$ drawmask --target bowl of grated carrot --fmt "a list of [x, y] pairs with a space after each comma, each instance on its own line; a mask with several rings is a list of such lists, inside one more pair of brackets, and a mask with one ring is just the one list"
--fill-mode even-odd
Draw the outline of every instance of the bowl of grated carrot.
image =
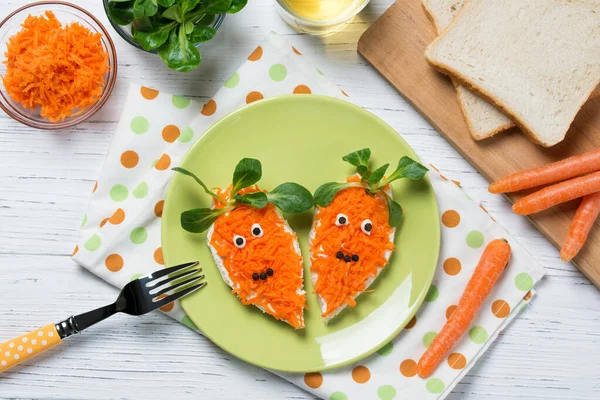
[[61, 129], [71, 127], [85, 121], [101, 108], [109, 98], [115, 83], [117, 74], [117, 58], [114, 44], [107, 31], [97, 18], [77, 5], [60, 1], [42, 1], [29, 4], [14, 11], [0, 22], [0, 52], [3, 56], [0, 65], [0, 108], [14, 119], [26, 125], [40, 129]]

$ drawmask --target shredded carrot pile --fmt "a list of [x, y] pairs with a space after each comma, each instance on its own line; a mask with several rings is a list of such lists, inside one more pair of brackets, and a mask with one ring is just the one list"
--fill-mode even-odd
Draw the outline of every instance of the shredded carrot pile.
[[94, 33], [77, 22], [62, 26], [51, 11], [46, 11], [44, 16], [28, 16], [22, 25], [22, 29], [8, 40], [6, 55], [7, 72], [3, 79], [4, 85], [11, 98], [30, 110], [40, 107], [40, 114], [52, 122], [62, 121], [67, 117], [81, 113], [83, 109], [95, 103], [102, 93], [104, 85], [104, 75], [108, 69], [108, 55], [102, 45], [100, 33]]
[[[317, 274], [314, 292], [323, 298], [327, 304], [323, 317], [328, 316], [344, 303], [352, 307], [356, 305], [355, 296], [366, 291], [367, 281], [376, 275], [379, 269], [384, 268], [387, 263], [385, 252], [394, 250], [394, 244], [389, 240], [393, 228], [388, 225], [388, 209], [385, 199], [380, 195], [370, 195], [361, 187], [345, 189], [337, 193], [330, 205], [326, 207], [319, 207], [314, 222], [315, 236], [310, 245], [311, 259], [311, 271]], [[346, 262], [335, 255], [340, 251], [346, 254], [360, 256], [358, 261]], [[372, 230], [370, 236], [363, 232], [360, 226], [365, 219], [372, 220]], [[348, 226], [336, 226], [336, 220], [339, 213], [345, 214], [348, 218]], [[347, 179], [352, 182], [360, 181], [359, 177], [353, 176]]]
[[[304, 328], [303, 311], [306, 306], [306, 296], [304, 292], [297, 293], [303, 282], [303, 259], [295, 250], [294, 243], [297, 239], [295, 234], [284, 229], [284, 221], [278, 214], [274, 206], [269, 204], [262, 209], [242, 205], [216, 219], [210, 244], [216, 249], [218, 255], [223, 258], [223, 264], [234, 284], [232, 292], [236, 294], [243, 304], [259, 306], [275, 318], [286, 322], [296, 329]], [[253, 281], [252, 274], [265, 272], [269, 267], [275, 272], [265, 280]], [[254, 223], [260, 224], [264, 233], [262, 237], [254, 237], [251, 232]], [[244, 236], [246, 243], [244, 248], [237, 248], [234, 243], [234, 235]], [[241, 190], [240, 194], [259, 191], [258, 187]], [[230, 188], [224, 191], [219, 191], [220, 195], [228, 198]], [[222, 203], [215, 206], [222, 207]]]

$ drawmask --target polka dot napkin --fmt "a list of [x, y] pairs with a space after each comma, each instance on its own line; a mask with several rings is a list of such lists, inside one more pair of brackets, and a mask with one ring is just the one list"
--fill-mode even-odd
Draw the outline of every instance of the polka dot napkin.
[[[543, 270], [527, 252], [498, 224], [459, 188], [459, 183], [447, 179], [432, 165], [430, 177], [438, 199], [442, 229], [442, 245], [437, 271], [423, 306], [402, 333], [372, 356], [354, 365], [325, 373], [279, 374], [284, 378], [323, 398], [333, 400], [362, 399], [440, 399], [446, 396], [532, 296], [531, 288], [543, 276]], [[163, 266], [160, 231], [165, 192], [173, 173], [170, 168], [177, 165], [185, 153], [210, 125], [245, 104], [281, 94], [320, 94], [343, 98], [347, 96], [305, 59], [301, 53], [274, 33], [249, 56], [247, 60], [224, 84], [215, 97], [204, 105], [143, 86], [131, 85], [114, 138], [103, 169], [94, 188], [73, 256], [75, 261], [117, 287]], [[483, 306], [469, 330], [430, 378], [421, 380], [416, 374], [416, 362], [452, 312], [486, 244], [499, 236], [507, 238], [513, 247], [513, 258], [503, 276]], [[197, 329], [176, 302], [161, 309], [190, 328]]]

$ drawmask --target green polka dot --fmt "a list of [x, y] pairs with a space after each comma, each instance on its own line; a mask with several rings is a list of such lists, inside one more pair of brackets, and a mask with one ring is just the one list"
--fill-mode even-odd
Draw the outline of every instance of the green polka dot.
[[269, 76], [275, 81], [280, 82], [278, 81], [282, 81], [286, 78], [287, 72], [287, 71], [286, 67], [282, 64], [273, 64], [269, 70]]
[[149, 127], [149, 123], [147, 119], [145, 117], [141, 116], [136, 116], [138, 117], [133, 118], [130, 124], [130, 127], [133, 132], [137, 134], [142, 134], [146, 133]]
[[82, 221], [81, 226], [82, 227], [84, 227], [86, 225], [87, 221], [87, 215], [85, 214]]
[[477, 344], [482, 344], [486, 342], [488, 338], [488, 334], [487, 332], [483, 327], [479, 326], [474, 326], [469, 332], [469, 336], [472, 341]]
[[428, 302], [432, 302], [436, 300], [439, 296], [439, 292], [438, 288], [434, 285], [431, 285], [425, 297], [425, 301]]
[[89, 251], [95, 251], [100, 247], [101, 243], [101, 239], [99, 235], [95, 234], [89, 238], [84, 245], [84, 248], [88, 250]]
[[177, 96], [173, 96], [172, 99], [172, 105], [179, 109], [184, 109], [189, 106], [191, 102], [190, 99], [185, 98]]
[[154, 168], [156, 164], [158, 161], [158, 159], [154, 160], [151, 164], [151, 168]]
[[484, 243], [484, 235], [479, 231], [473, 230], [475, 231], [472, 231], [467, 234], [466, 241], [469, 247], [474, 248], [480, 248]]
[[239, 84], [240, 80], [239, 74], [236, 72], [225, 82], [224, 86], [228, 88], [234, 88]]
[[445, 387], [445, 385], [442, 380], [441, 380], [437, 378], [432, 378], [428, 380], [426, 384], [426, 388], [430, 393], [435, 394], [439, 394], [443, 392]]
[[393, 387], [389, 385], [380, 386], [377, 392], [378, 397], [382, 400], [391, 400], [395, 398], [396, 396], [396, 389]]
[[141, 244], [146, 241], [147, 237], [147, 233], [146, 229], [142, 227], [138, 227], [138, 228], [133, 229], [130, 234], [130, 239], [132, 243], [137, 244]]
[[387, 344], [377, 351], [377, 355], [378, 354], [382, 356], [386, 356], [392, 353], [394, 346], [392, 342], [387, 343]]
[[130, 281], [132, 281], [140, 278], [144, 276], [144, 275], [140, 273], [136, 273], [134, 274], [130, 277]]
[[194, 136], [194, 132], [192, 128], [190, 127], [186, 127], [181, 133], [179, 137], [178, 136], [178, 141], [185, 143], [189, 142], [193, 137]]
[[190, 319], [187, 315], [183, 317], [181, 321], [183, 324], [189, 328], [194, 330], [198, 330], [198, 329], [191, 319]]
[[124, 185], [118, 184], [112, 187], [110, 192], [110, 196], [113, 201], [117, 202], [121, 202], [125, 201], [128, 197], [128, 190]]
[[423, 337], [423, 345], [427, 348], [430, 346], [437, 334], [436, 332], [427, 332]]
[[345, 393], [339, 392], [335, 392], [330, 395], [329, 400], [348, 400], [348, 398]]
[[132, 194], [135, 198], [139, 199], [143, 198], [147, 195], [148, 191], [148, 185], [146, 182], [142, 182], [133, 190]]
[[515, 284], [518, 289], [522, 291], [529, 291], [533, 286], [533, 281], [532, 277], [528, 274], [524, 272], [518, 274], [515, 278]]

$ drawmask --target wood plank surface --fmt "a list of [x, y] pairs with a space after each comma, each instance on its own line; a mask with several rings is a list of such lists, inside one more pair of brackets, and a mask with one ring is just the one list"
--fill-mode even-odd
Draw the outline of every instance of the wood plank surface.
[[[401, 0], [392, 5], [362, 36], [358, 45], [358, 52], [403, 95], [435, 128], [438, 132], [490, 181], [495, 180], [516, 171], [541, 165], [583, 152], [600, 146], [600, 99], [589, 100], [580, 112], [563, 142], [551, 148], [543, 148], [530, 142], [518, 129], [513, 129], [486, 140], [478, 142], [472, 141], [457, 101], [456, 92], [449, 78], [435, 71], [424, 59], [425, 48], [436, 36], [434, 28], [421, 5], [421, 0]], [[561, 246], [578, 203], [575, 201], [531, 216], [530, 220], [557, 248]], [[587, 244], [574, 261], [576, 265], [590, 281], [600, 288], [600, 228], [597, 222], [591, 232]], [[512, 203], [523, 194], [508, 195]]]

